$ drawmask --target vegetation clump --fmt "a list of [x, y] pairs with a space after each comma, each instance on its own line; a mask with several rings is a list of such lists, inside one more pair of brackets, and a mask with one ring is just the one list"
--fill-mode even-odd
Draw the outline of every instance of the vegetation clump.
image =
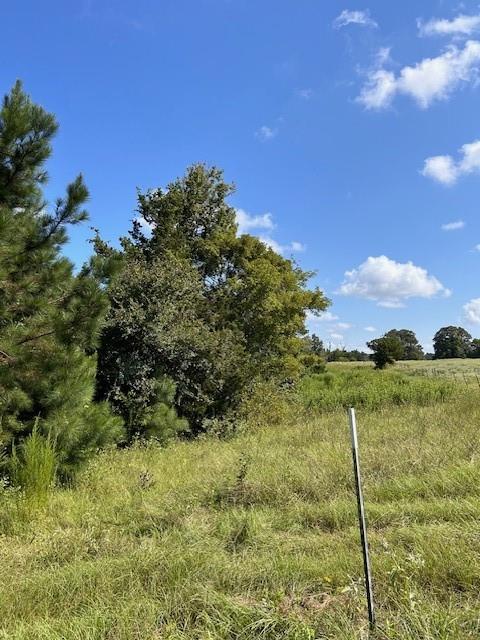
[[311, 275], [268, 247], [256, 237], [237, 234], [235, 210], [225, 201], [234, 189], [224, 181], [221, 171], [199, 164], [189, 168], [185, 176], [169, 184], [167, 189], [155, 189], [139, 195], [138, 217], [128, 238], [122, 239], [122, 250], [114, 251], [97, 240], [97, 259], [107, 263], [114, 258], [118, 267], [109, 283], [110, 309], [101, 335], [97, 380], [97, 398], [108, 400], [125, 420], [129, 434], [136, 432], [145, 435], [144, 416], [154, 400], [153, 390], [161, 378], [171, 380], [176, 390], [172, 405], [180, 417], [187, 420], [193, 432], [203, 431], [206, 422], [222, 417], [237, 407], [244, 391], [254, 379], [295, 379], [318, 358], [305, 354], [304, 341], [306, 311], [317, 313], [327, 307], [328, 301], [318, 289], [308, 289], [307, 284]]
[[64, 478], [71, 477], [79, 465], [101, 447], [118, 439], [122, 431], [121, 420], [111, 414], [107, 404], [93, 402], [96, 367], [95, 351], [99, 329], [109, 301], [88, 266], [75, 275], [72, 263], [61, 254], [67, 239], [67, 226], [80, 224], [89, 217], [83, 207], [89, 195], [81, 174], [68, 185], [65, 196], [58, 199], [51, 210], [42, 197], [42, 188], [48, 177], [44, 166], [51, 153], [51, 141], [57, 129], [55, 118], [33, 102], [17, 82], [0, 109], [0, 444], [3, 454], [0, 459], [3, 473], [12, 473], [10, 462], [14, 449], [31, 436], [35, 427], [37, 434], [24, 451], [42, 436], [54, 443], [57, 471]]

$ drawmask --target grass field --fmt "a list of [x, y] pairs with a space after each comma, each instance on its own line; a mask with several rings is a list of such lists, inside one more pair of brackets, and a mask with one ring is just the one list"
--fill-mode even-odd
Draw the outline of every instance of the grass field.
[[[404, 372], [432, 377], [439, 377], [456, 378], [458, 382], [464, 383], [464, 376], [467, 376], [469, 382], [476, 382], [476, 377], [480, 382], [480, 359], [459, 359], [433, 360], [420, 360], [400, 361], [396, 363], [395, 369]], [[329, 370], [356, 368], [373, 368], [373, 363], [369, 362], [341, 362], [335, 363], [333, 362], [328, 365]]]
[[[45, 506], [36, 507], [11, 490], [0, 491], [0, 638], [12, 640], [208, 640], [363, 638], [368, 637], [347, 421], [343, 408], [286, 418], [284, 424], [253, 429], [226, 441], [208, 439], [161, 448], [153, 445], [103, 453], [86, 469], [75, 488], [54, 491]], [[358, 421], [379, 628], [373, 638], [438, 640], [476, 638], [480, 635], [480, 389], [472, 385], [458, 385], [444, 401], [413, 393], [405, 403], [359, 408]], [[384, 386], [390, 372], [373, 372]]]

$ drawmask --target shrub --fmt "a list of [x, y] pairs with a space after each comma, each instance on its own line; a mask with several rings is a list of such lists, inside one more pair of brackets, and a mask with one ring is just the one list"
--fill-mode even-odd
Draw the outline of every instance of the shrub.
[[57, 457], [54, 444], [49, 436], [46, 437], [40, 434], [36, 425], [31, 434], [20, 443], [19, 447], [14, 447], [10, 463], [11, 476], [15, 484], [22, 489], [29, 502], [35, 505], [41, 505], [46, 501], [48, 493], [54, 484], [57, 470]]
[[294, 388], [280, 383], [277, 381], [263, 381], [259, 380], [254, 382], [244, 394], [238, 413], [239, 418], [244, 421], [246, 425], [254, 427], [273, 426], [290, 422], [298, 416], [298, 411], [302, 409], [301, 405], [297, 400], [297, 395]]

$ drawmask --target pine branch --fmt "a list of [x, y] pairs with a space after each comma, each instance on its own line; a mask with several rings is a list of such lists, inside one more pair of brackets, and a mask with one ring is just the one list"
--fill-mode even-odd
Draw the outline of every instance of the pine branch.
[[49, 336], [54, 334], [56, 332], [53, 330], [40, 334], [35, 336], [30, 336], [25, 338], [21, 340], [16, 343], [17, 345], [21, 345], [41, 338]]

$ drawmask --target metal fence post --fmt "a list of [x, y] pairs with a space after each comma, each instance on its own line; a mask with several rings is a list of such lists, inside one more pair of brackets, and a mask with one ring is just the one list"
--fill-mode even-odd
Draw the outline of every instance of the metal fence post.
[[352, 453], [356, 490], [359, 524], [364, 566], [365, 581], [369, 622], [371, 630], [375, 628], [375, 616], [372, 581], [369, 554], [367, 533], [360, 467], [358, 448], [358, 442], [355, 411], [354, 408], [349, 408], [349, 418], [351, 435]]

